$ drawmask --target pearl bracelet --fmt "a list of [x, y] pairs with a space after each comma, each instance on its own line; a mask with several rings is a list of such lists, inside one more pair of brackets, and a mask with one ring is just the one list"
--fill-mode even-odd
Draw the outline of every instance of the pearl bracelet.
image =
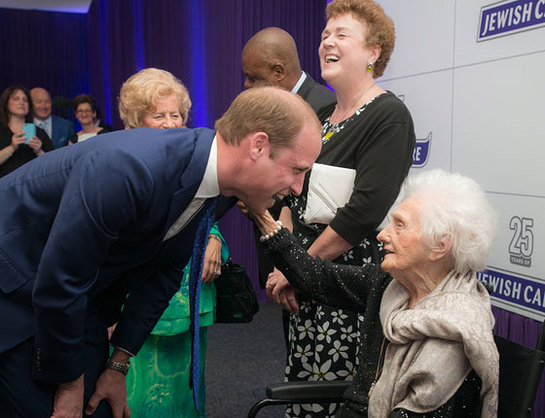
[[275, 222], [275, 226], [273, 231], [267, 234], [265, 234], [260, 237], [260, 241], [263, 242], [268, 240], [278, 234], [279, 232], [282, 228], [282, 223], [279, 219]]

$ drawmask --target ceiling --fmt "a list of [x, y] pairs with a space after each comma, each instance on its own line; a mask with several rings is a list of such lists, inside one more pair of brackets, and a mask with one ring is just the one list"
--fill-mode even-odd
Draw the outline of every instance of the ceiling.
[[38, 10], [73, 13], [87, 13], [89, 9], [92, 0], [0, 0], [0, 8], [24, 9], [31, 10]]

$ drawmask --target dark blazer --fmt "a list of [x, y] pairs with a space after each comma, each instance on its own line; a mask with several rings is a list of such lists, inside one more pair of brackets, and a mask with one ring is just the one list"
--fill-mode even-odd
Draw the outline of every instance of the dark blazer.
[[[126, 303], [111, 343], [132, 353], [137, 352], [180, 285], [182, 268], [186, 265], [190, 256], [199, 214], [176, 236], [163, 243], [166, 232], [194, 197], [204, 173], [215, 131], [207, 129], [176, 129], [162, 130], [145, 128], [112, 132], [43, 156], [0, 180], [0, 200], [4, 209], [0, 221], [0, 319], [0, 354], [33, 335], [35, 339], [34, 373], [37, 379], [54, 383], [73, 380], [81, 375], [85, 361], [82, 348], [89, 313], [106, 312], [114, 303]], [[122, 292], [111, 291], [124, 280]], [[111, 294], [124, 299], [120, 301], [107, 298]], [[108, 303], [103, 307], [104, 295]]]
[[74, 135], [75, 135], [75, 126], [71, 121], [52, 115], [52, 136], [51, 141], [55, 149], [57, 149], [66, 146], [68, 143], [68, 139]]
[[310, 75], [306, 73], [307, 77], [299, 89], [297, 93], [299, 95], [311, 106], [316, 113], [323, 107], [332, 103], [336, 102], [336, 97], [334, 92], [330, 90], [326, 87], [314, 81]]

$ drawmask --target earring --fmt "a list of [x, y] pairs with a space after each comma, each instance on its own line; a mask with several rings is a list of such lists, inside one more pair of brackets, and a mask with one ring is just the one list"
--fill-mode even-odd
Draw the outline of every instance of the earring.
[[368, 63], [367, 68], [366, 66], [366, 71], [368, 72], [372, 72], [373, 70], [373, 65], [375, 64], [371, 63]]

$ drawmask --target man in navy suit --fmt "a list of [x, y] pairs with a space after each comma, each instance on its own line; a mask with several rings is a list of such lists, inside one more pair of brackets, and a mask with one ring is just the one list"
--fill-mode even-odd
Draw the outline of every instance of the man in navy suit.
[[[4, 209], [0, 222], [0, 382], [0, 404], [9, 416], [40, 417], [81, 417], [83, 411], [101, 416], [128, 417], [124, 374], [128, 369], [130, 356], [136, 354], [180, 285], [181, 273], [191, 254], [196, 228], [208, 199], [218, 196], [235, 196], [260, 213], [273, 204], [275, 196], [301, 192], [304, 175], [318, 155], [321, 147], [319, 123], [311, 108], [301, 99], [281, 89], [267, 87], [245, 91], [237, 97], [213, 130], [204, 128], [159, 130], [143, 128], [109, 133], [44, 156], [0, 179], [0, 200]], [[118, 323], [110, 342], [115, 348], [108, 361], [107, 325]]]
[[39, 87], [34, 87], [30, 92], [34, 114], [34, 123], [46, 131], [55, 149], [56, 149], [66, 146], [69, 138], [75, 135], [75, 130], [74, 125], [71, 121], [52, 115], [52, 105], [50, 93], [46, 89]]

